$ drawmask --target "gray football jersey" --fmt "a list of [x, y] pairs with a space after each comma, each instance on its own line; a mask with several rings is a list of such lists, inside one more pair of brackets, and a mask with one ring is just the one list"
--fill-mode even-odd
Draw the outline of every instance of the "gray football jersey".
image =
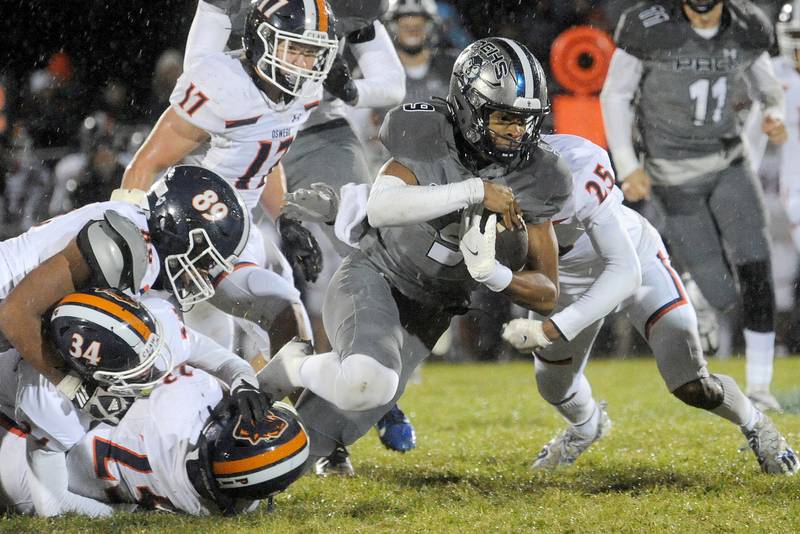
[[717, 152], [737, 143], [741, 130], [740, 110], [750, 107], [745, 74], [759, 56], [772, 45], [772, 25], [760, 9], [747, 0], [726, 0], [719, 32], [711, 39], [704, 39], [692, 29], [683, 11], [681, 2], [648, 0], [625, 11], [617, 26], [615, 40], [620, 48], [642, 61], [643, 67], [637, 110], [637, 118], [647, 155], [651, 158], [678, 159], [694, 158]]
[[[559, 211], [571, 193], [572, 177], [566, 164], [549, 145], [541, 141], [529, 160], [510, 172], [503, 166], [494, 163], [475, 173], [461, 163], [452, 125], [449, 121], [446, 107], [439, 103], [425, 102], [409, 104], [396, 108], [387, 115], [380, 132], [381, 140], [391, 156], [414, 173], [420, 185], [433, 187], [458, 182], [477, 176], [511, 187], [514, 191], [527, 224], [537, 224], [548, 220]], [[453, 212], [442, 217], [417, 225], [371, 229], [361, 242], [361, 248], [392, 284], [407, 297], [429, 305], [442, 307], [465, 304], [475, 284], [468, 272], [459, 249], [459, 231], [461, 212]]]
[[448, 94], [450, 78], [454, 62], [457, 57], [457, 52], [448, 50], [442, 50], [433, 52], [427, 72], [420, 78], [413, 78], [407, 75], [406, 78], [406, 95], [403, 103], [420, 102], [427, 101], [434, 97], [439, 97], [444, 98]]

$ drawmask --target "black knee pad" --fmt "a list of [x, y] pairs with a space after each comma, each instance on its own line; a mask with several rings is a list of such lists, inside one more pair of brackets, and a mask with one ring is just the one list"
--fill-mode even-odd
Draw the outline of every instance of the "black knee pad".
[[718, 407], [723, 403], [724, 397], [724, 390], [721, 382], [716, 376], [711, 376], [697, 379], [681, 386], [672, 392], [678, 399], [691, 406], [706, 410], [712, 410]]
[[742, 320], [744, 328], [758, 332], [770, 332], [774, 330], [775, 295], [773, 285], [771, 264], [770, 260], [765, 260], [736, 266], [740, 288], [742, 307]]

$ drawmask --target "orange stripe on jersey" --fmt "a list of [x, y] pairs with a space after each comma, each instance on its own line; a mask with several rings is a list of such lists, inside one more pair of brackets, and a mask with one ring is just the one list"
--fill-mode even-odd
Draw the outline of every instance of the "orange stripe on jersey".
[[151, 336], [152, 332], [148, 326], [137, 317], [122, 307], [107, 300], [96, 296], [74, 293], [63, 298], [59, 304], [75, 303], [82, 304], [97, 308], [129, 324], [142, 338], [145, 342]]
[[688, 303], [688, 299], [683, 288], [680, 278], [671, 266], [665, 253], [658, 251], [657, 256], [666, 269], [672, 280], [678, 294], [678, 297], [668, 302], [655, 311], [647, 320], [645, 324], [645, 338], [649, 339], [651, 331], [656, 322], [669, 312]]
[[305, 110], [309, 110], [313, 108], [318, 106], [320, 104], [320, 100], [316, 100], [316, 101], [311, 102], [304, 105]]
[[289, 457], [306, 446], [307, 442], [306, 434], [301, 432], [290, 441], [277, 448], [249, 458], [212, 463], [212, 470], [215, 475], [227, 475], [250, 472], [270, 465], [278, 461]]
[[323, 32], [327, 32], [329, 23], [328, 16], [326, 8], [325, 0], [316, 0], [316, 4], [319, 23], [319, 29]]
[[21, 438], [26, 438], [28, 434], [22, 427], [13, 420], [8, 417], [4, 414], [0, 413], [0, 426], [7, 431]]

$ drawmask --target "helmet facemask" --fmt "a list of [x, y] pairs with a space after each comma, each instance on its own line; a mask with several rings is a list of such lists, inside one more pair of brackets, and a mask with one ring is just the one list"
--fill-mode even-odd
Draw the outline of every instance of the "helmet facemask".
[[122, 371], [111, 371], [97, 370], [92, 373], [92, 378], [104, 386], [109, 393], [136, 397], [148, 395], [153, 388], [173, 369], [173, 355], [166, 344], [161, 325], [157, 318], [153, 317], [156, 329], [143, 345], [139, 343], [133, 347], [138, 353], [140, 363], [135, 367]]
[[201, 228], [195, 228], [189, 232], [189, 246], [185, 253], [169, 255], [165, 258], [164, 263], [166, 274], [176, 299], [185, 311], [191, 306], [209, 299], [214, 295], [215, 290], [211, 280], [220, 274], [233, 272], [235, 256], [227, 258], [223, 257], [211, 241], [206, 231]]
[[[266, 22], [262, 22], [258, 27], [257, 34], [264, 46], [264, 52], [255, 64], [255, 68], [259, 75], [268, 80], [288, 95], [297, 96], [301, 93], [305, 82], [320, 83], [325, 79], [333, 64], [338, 48], [338, 41], [329, 37], [326, 32], [306, 30], [300, 35], [278, 29]], [[315, 61], [312, 67], [308, 68], [292, 63], [289, 56], [295, 54], [299, 56], [310, 49], [314, 50]]]

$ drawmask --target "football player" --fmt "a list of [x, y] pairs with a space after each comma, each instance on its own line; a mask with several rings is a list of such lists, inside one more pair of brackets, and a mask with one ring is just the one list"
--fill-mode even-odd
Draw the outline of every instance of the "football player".
[[168, 375], [175, 365], [185, 372], [186, 364], [210, 373], [228, 386], [245, 430], [252, 429], [266, 414], [269, 402], [253, 384], [257, 383], [252, 368], [245, 362], [210, 339], [185, 327], [172, 305], [157, 297], [148, 295], [138, 302], [119, 291], [111, 289], [92, 289], [67, 295], [52, 311], [47, 339], [56, 346], [61, 357], [77, 375], [100, 390], [83, 411], [79, 411], [49, 382], [19, 357], [14, 348], [0, 355], [0, 410], [29, 434], [28, 457], [31, 472], [30, 487], [36, 514], [49, 516], [71, 511], [96, 516], [110, 512], [110, 508], [76, 497], [67, 489], [64, 453], [76, 445], [92, 425], [93, 418], [116, 426], [135, 398], [151, 391], [156, 385], [173, 381], [175, 375]]
[[[619, 21], [615, 36], [617, 47], [600, 97], [609, 145], [628, 202], [654, 197], [666, 217], [665, 236], [678, 263], [689, 271], [702, 293], [717, 310], [726, 311], [735, 306], [740, 297], [747, 361], [747, 394], [763, 408], [780, 408], [769, 390], [774, 352], [774, 294], [767, 227], [761, 187], [749, 163], [741, 138], [740, 110], [748, 106], [748, 87], [764, 108], [762, 128], [774, 143], [784, 142], [787, 134], [783, 119], [783, 94], [780, 82], [775, 78], [767, 51], [772, 43], [772, 25], [750, 0], [673, 0], [669, 2], [647, 0], [628, 9]], [[642, 137], [643, 161], [638, 158], [631, 138], [635, 120]]]
[[709, 411], [740, 426], [764, 473], [793, 475], [798, 469], [798, 461], [793, 451], [768, 417], [755, 408], [731, 377], [708, 372], [699, 341], [695, 313], [680, 279], [670, 264], [669, 257], [657, 232], [642, 216], [622, 205], [622, 192], [617, 188], [606, 152], [585, 139], [568, 135], [542, 136], [569, 163], [574, 179], [573, 197], [556, 216], [555, 231], [558, 239], [560, 295], [555, 311], [551, 316], [512, 320], [504, 329], [503, 337], [519, 350], [533, 351], [539, 394], [566, 418], [570, 426], [545, 446], [531, 465], [535, 468], [552, 468], [573, 463], [581, 453], [607, 433], [611, 424], [604, 405], [593, 399], [590, 385], [583, 372], [593, 344], [605, 316], [617, 309], [625, 314], [652, 349], [660, 372], [670, 392], [686, 404]]
[[[558, 299], [557, 248], [550, 219], [559, 211], [572, 190], [568, 167], [549, 146], [538, 139], [542, 122], [549, 110], [545, 76], [539, 63], [523, 45], [510, 39], [492, 38], [476, 41], [455, 62], [447, 101], [409, 103], [390, 112], [381, 130], [382, 141], [393, 157], [378, 173], [365, 208], [371, 228], [359, 243], [361, 250], [349, 254], [334, 276], [325, 301], [323, 319], [334, 351], [309, 355], [305, 343], [291, 343], [281, 349], [259, 375], [262, 388], [276, 399], [301, 386], [309, 391], [296, 404], [312, 438], [311, 455], [323, 457], [357, 439], [382, 417], [402, 393], [409, 377], [447, 327], [452, 316], [464, 312], [470, 292], [479, 282], [528, 308], [548, 314]], [[518, 229], [528, 236], [527, 266], [517, 273], [495, 260], [494, 235], [498, 214], [507, 229]], [[493, 213], [483, 219], [479, 214], [485, 209]]]
[[[193, 515], [232, 514], [254, 510], [259, 502], [283, 490], [299, 477], [308, 455], [308, 437], [293, 410], [283, 403], [275, 403], [255, 427], [246, 431], [236, 406], [225, 399], [218, 382], [201, 370], [182, 367], [154, 389], [150, 397], [137, 399], [118, 427], [102, 424], [93, 427], [67, 455], [67, 481], [72, 501], [84, 505], [69, 510], [86, 515], [89, 501], [105, 515], [117, 510], [141, 509], [180, 512]], [[19, 513], [35, 513], [32, 490], [37, 484], [36, 475], [25, 463], [27, 430], [0, 415], [0, 451], [3, 461], [0, 471], [0, 506]]]
[[153, 287], [169, 291], [183, 307], [209, 298], [214, 292], [210, 277], [233, 271], [232, 263], [245, 246], [249, 230], [249, 215], [237, 193], [213, 172], [198, 166], [175, 166], [155, 183], [145, 198], [146, 209], [123, 202], [95, 203], [47, 221], [14, 238], [0, 243], [0, 298], [0, 331], [5, 338], [4, 349], [13, 346], [25, 360], [54, 384], [70, 399], [84, 405], [92, 398], [80, 377], [63, 371], [63, 362], [50, 344], [43, 342], [42, 319], [55, 303], [77, 288], [96, 286], [125, 290], [135, 297]]
[[[243, 197], [249, 211], [256, 206], [271, 170], [277, 166], [297, 135], [299, 129], [322, 98], [322, 83], [335, 61], [338, 44], [334, 32], [334, 18], [325, 0], [268, 0], [250, 3], [247, 9], [241, 50], [227, 54], [221, 51], [231, 29], [225, 13], [217, 13], [217, 19], [207, 17], [208, 11], [215, 8], [207, 4], [199, 6], [197, 24], [190, 34], [184, 72], [179, 79], [170, 99], [171, 105], [162, 115], [144, 144], [134, 156], [123, 177], [121, 189], [113, 196], [135, 202], [161, 169], [184, 159], [204, 143], [211, 143], [201, 162], [226, 179]], [[300, 301], [300, 295], [290, 282], [265, 268], [266, 258], [261, 232], [253, 231], [234, 272], [216, 280], [217, 292], [211, 302], [222, 311], [253, 322], [269, 333], [274, 345], [279, 346], [293, 335], [272, 326], [285, 324], [287, 316], [295, 319], [300, 337], [310, 338], [308, 319]], [[220, 43], [215, 42], [220, 23], [223, 30]], [[210, 37], [201, 38], [201, 30], [211, 31]], [[205, 48], [208, 38], [217, 49]]]

